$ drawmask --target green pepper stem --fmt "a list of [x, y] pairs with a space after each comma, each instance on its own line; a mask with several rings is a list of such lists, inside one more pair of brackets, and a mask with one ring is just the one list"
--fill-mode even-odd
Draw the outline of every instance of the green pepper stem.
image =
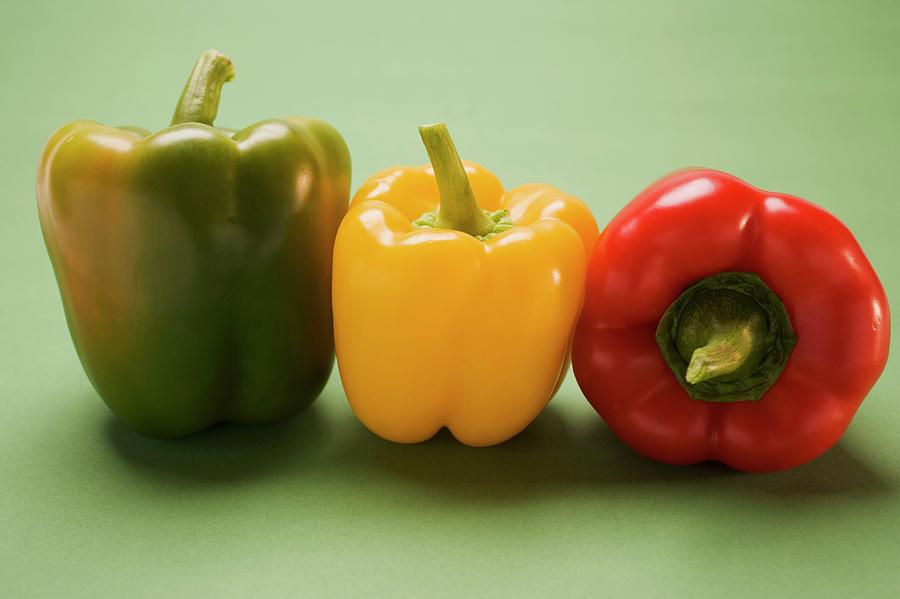
[[172, 125], [183, 123], [200, 123], [212, 126], [217, 114], [222, 87], [227, 82], [233, 79], [235, 71], [233, 64], [229, 58], [215, 50], [206, 50], [199, 58], [183, 90], [171, 122]]
[[685, 380], [691, 384], [695, 384], [728, 374], [734, 373], [742, 367], [753, 353], [757, 345], [757, 337], [749, 324], [735, 327], [731, 330], [712, 336], [707, 344], [696, 349], [693, 353], [685, 374]]
[[439, 211], [434, 227], [458, 230], [473, 236], [486, 236], [492, 232], [495, 224], [478, 205], [466, 172], [453, 141], [445, 124], [439, 123], [419, 127], [419, 131], [433, 167], [440, 197]]

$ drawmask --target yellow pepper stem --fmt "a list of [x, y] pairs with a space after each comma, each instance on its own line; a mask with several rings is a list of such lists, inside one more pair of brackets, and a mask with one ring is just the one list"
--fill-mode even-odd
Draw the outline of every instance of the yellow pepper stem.
[[233, 64], [229, 58], [215, 50], [206, 50], [199, 58], [183, 90], [171, 122], [172, 125], [184, 123], [199, 123], [212, 126], [217, 114], [222, 87], [227, 82], [233, 79], [235, 71]]
[[433, 167], [440, 197], [439, 213], [434, 223], [435, 227], [458, 230], [473, 236], [486, 236], [492, 232], [496, 223], [486, 215], [477, 202], [466, 172], [453, 141], [445, 124], [439, 123], [419, 127], [419, 131]]

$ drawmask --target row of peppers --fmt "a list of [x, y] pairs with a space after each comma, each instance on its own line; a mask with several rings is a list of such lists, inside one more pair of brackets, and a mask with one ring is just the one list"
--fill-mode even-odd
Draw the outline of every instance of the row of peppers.
[[214, 50], [203, 53], [185, 86], [170, 127], [158, 133], [79, 120], [56, 131], [41, 158], [37, 189], [40, 220], [72, 336], [85, 370], [102, 399], [129, 427], [152, 436], [188, 435], [217, 421], [268, 422], [284, 419], [306, 408], [323, 389], [336, 356], [349, 403], [364, 425], [386, 439], [407, 443], [425, 441], [445, 426], [464, 444], [483, 447], [508, 440], [534, 420], [558, 388], [572, 361], [578, 384], [616, 436], [645, 456], [675, 465], [717, 460], [744, 471], [773, 471], [806, 463], [836, 443], [884, 367], [888, 354], [890, 321], [885, 291], [853, 236], [833, 215], [797, 197], [764, 191], [722, 172], [698, 169], [677, 171], [645, 189], [601, 231], [585, 203], [549, 185], [528, 184], [506, 192], [491, 171], [460, 159], [444, 124], [419, 128], [431, 164], [387, 169], [367, 180], [349, 203], [350, 157], [342, 137], [329, 125], [308, 117], [262, 121], [238, 132], [213, 127], [222, 85], [234, 76], [232, 61]]

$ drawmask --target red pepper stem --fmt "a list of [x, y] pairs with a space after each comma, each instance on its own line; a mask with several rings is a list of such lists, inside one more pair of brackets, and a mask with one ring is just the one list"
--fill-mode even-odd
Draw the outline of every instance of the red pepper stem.
[[473, 236], [485, 236], [491, 233], [496, 223], [490, 219], [478, 205], [466, 172], [453, 141], [445, 124], [439, 123], [419, 127], [419, 131], [433, 167], [440, 196], [440, 204], [438, 216], [434, 223], [435, 227], [458, 230]]
[[229, 58], [215, 50], [206, 50], [199, 58], [183, 90], [171, 122], [172, 125], [184, 123], [199, 123], [212, 126], [217, 114], [222, 87], [227, 82], [234, 78], [235, 70], [233, 64]]
[[716, 402], [757, 401], [774, 384], [783, 370], [796, 340], [785, 305], [757, 274], [742, 272], [723, 272], [708, 276], [687, 288], [664, 313], [657, 326], [656, 340], [663, 358], [680, 384], [692, 399]]
[[688, 383], [693, 384], [698, 383], [736, 372], [744, 365], [749, 357], [753, 354], [757, 344], [757, 337], [754, 333], [754, 328], [749, 324], [745, 324], [735, 327], [729, 331], [714, 335], [707, 344], [696, 349], [692, 355], [686, 371], [685, 378]]

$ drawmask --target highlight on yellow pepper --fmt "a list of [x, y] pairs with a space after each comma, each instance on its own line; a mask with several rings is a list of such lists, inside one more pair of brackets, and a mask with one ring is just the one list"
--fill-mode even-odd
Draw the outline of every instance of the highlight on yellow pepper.
[[387, 440], [404, 443], [424, 442], [446, 426], [460, 442], [473, 446], [491, 446], [515, 436], [533, 421], [554, 394], [568, 367], [568, 346], [582, 303], [586, 261], [599, 232], [589, 208], [580, 200], [546, 184], [527, 184], [505, 192], [496, 176], [477, 164], [461, 161], [444, 123], [419, 128], [432, 164], [421, 167], [395, 167], [378, 173], [362, 185], [337, 233], [334, 252], [333, 299], [336, 353], [343, 385], [354, 413], [367, 428]]

